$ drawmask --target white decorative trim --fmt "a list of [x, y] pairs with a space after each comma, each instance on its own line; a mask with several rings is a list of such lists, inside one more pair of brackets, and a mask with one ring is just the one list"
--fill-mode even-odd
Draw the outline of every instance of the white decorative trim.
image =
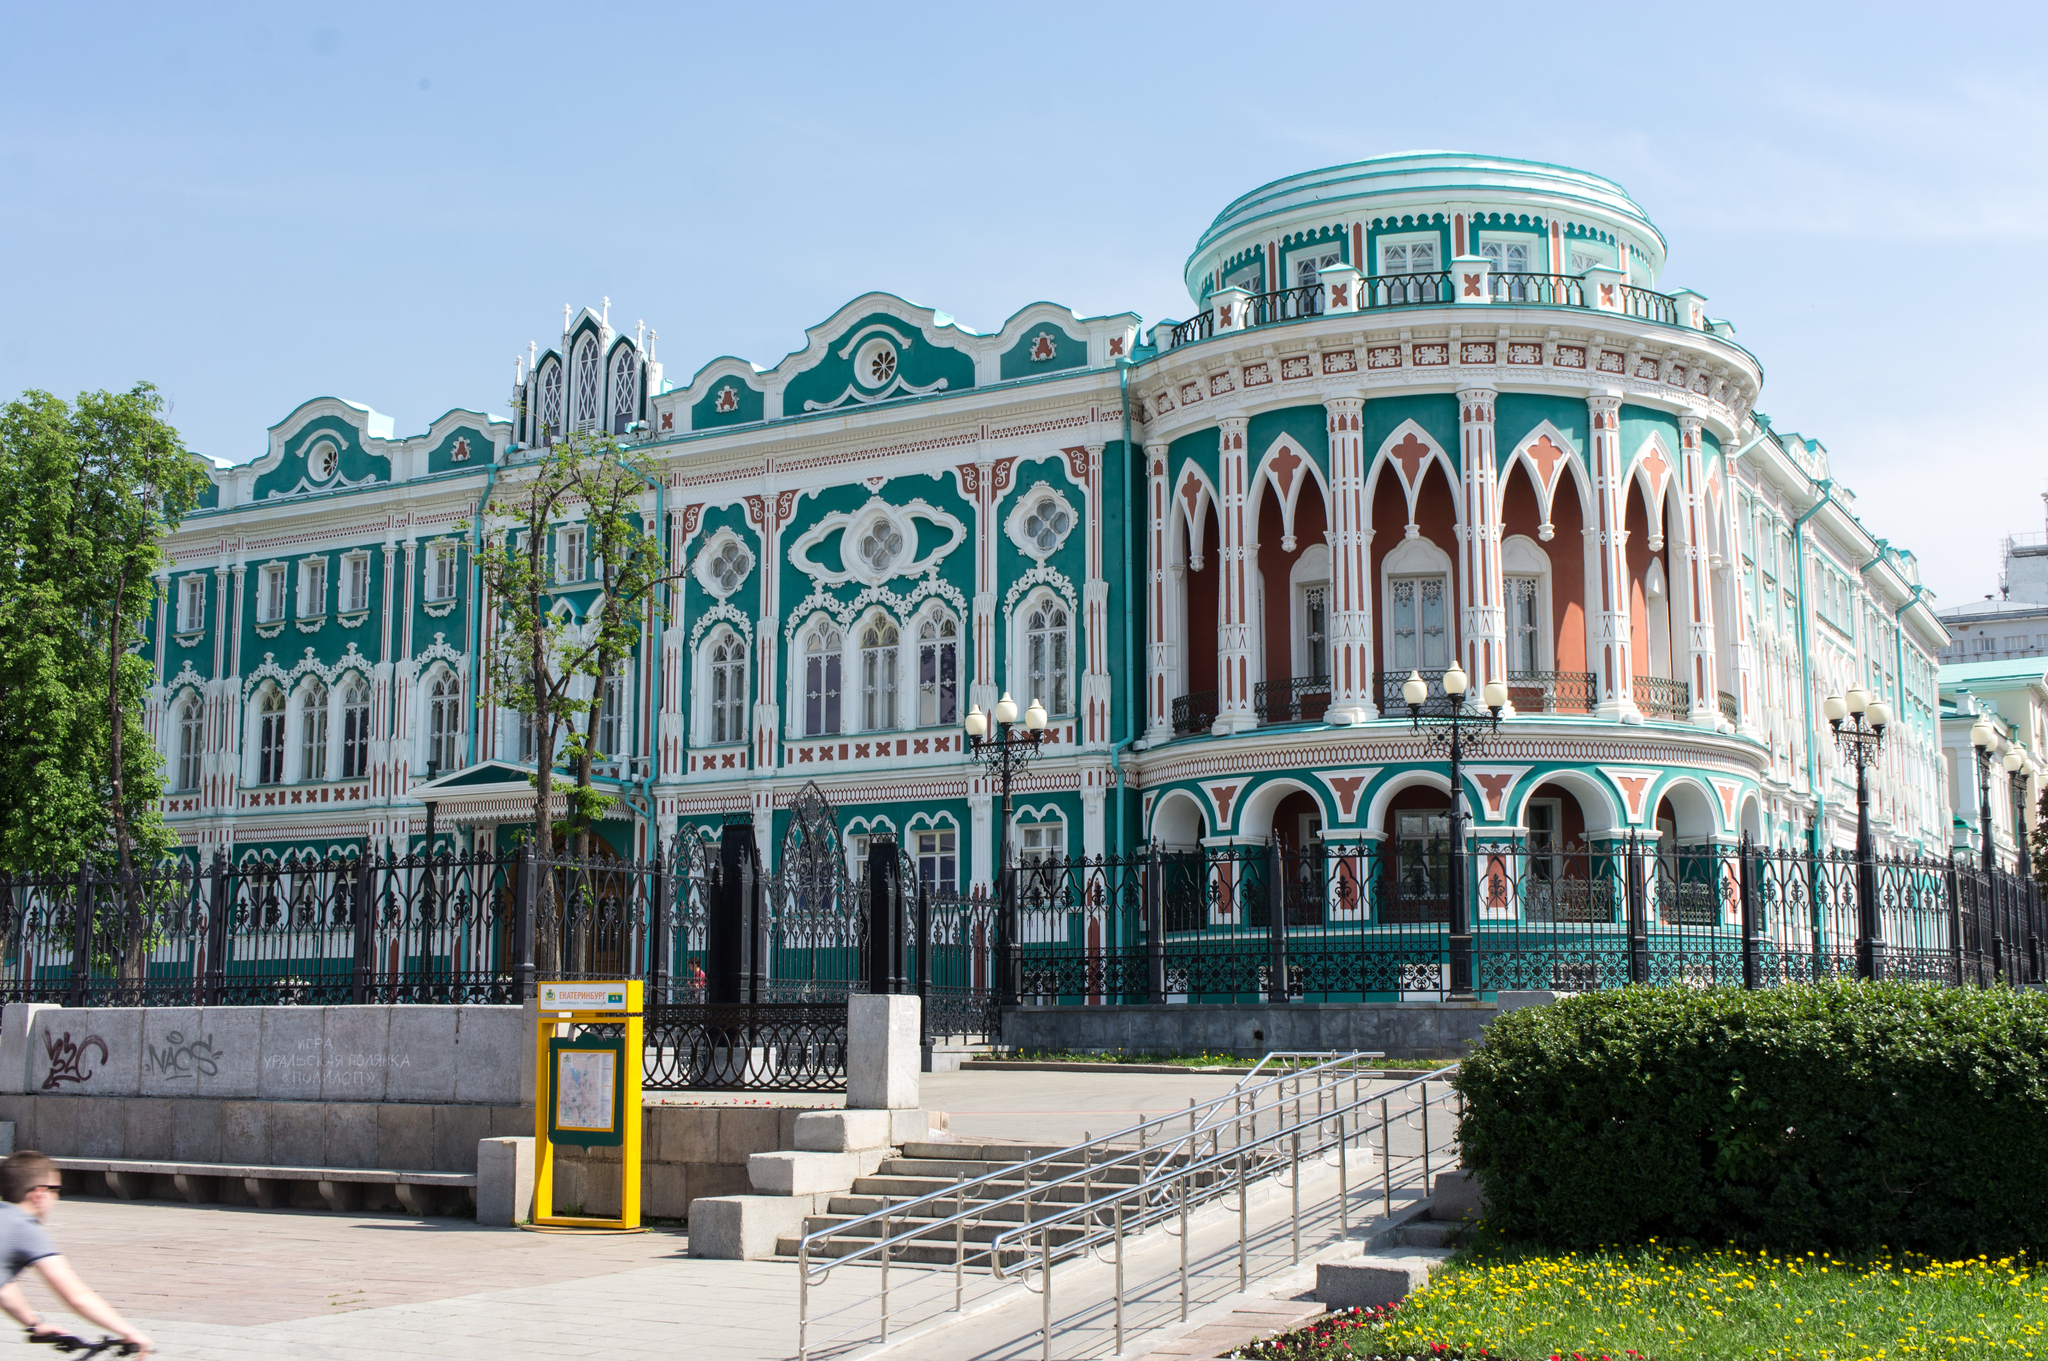
[[317, 676], [332, 689], [342, 676], [353, 672], [368, 678], [372, 670], [372, 661], [360, 653], [353, 639], [348, 643], [344, 654], [331, 666], [318, 662], [313, 647], [304, 648], [304, 656], [288, 672], [276, 662], [274, 653], [265, 652], [263, 662], [244, 681], [243, 694], [246, 699], [264, 679], [275, 679], [289, 696], [301, 678], [308, 675]]
[[871, 606], [880, 604], [891, 610], [900, 622], [914, 618], [914, 607], [926, 598], [938, 597], [950, 602], [963, 617], [969, 613], [966, 598], [957, 587], [935, 577], [920, 582], [908, 593], [900, 596], [882, 586], [873, 586], [863, 590], [850, 602], [841, 602], [822, 589], [814, 592], [789, 612], [784, 641], [791, 641], [804, 625], [810, 623], [816, 612], [824, 612], [843, 630], [850, 629], [855, 619]]
[[166, 690], [173, 694], [188, 685], [203, 687], [206, 683], [205, 678], [199, 675], [188, 657], [178, 673], [166, 683]]
[[[1061, 491], [1041, 479], [1017, 497], [1004, 523], [1005, 533], [1020, 550], [1035, 562], [1043, 563], [1063, 546], [1079, 524], [1079, 514]], [[1025, 525], [1039, 502], [1048, 496], [1066, 516], [1067, 524], [1050, 549], [1041, 548], [1026, 530]]]
[[180, 648], [189, 648], [198, 647], [204, 640], [207, 634], [202, 630], [194, 633], [174, 635], [174, 640]]
[[445, 618], [454, 612], [459, 602], [454, 599], [441, 604], [423, 604], [422, 608], [424, 613], [433, 618]]
[[311, 634], [320, 630], [326, 624], [326, 617], [323, 615], [311, 620], [294, 620], [296, 629], [303, 634]]
[[732, 625], [751, 649], [753, 635], [751, 622], [741, 610], [722, 599], [713, 605], [700, 612], [689, 636], [688, 648], [692, 656], [696, 653], [703, 638], [714, 624], [723, 621]]
[[432, 643], [418, 653], [415, 659], [416, 664], [423, 673], [426, 665], [436, 659], [444, 660], [459, 669], [464, 657], [451, 645], [447, 643], [445, 632], [436, 632]]
[[[897, 507], [874, 495], [859, 511], [829, 513], [788, 549], [789, 562], [822, 586], [835, 586], [855, 579], [874, 585], [893, 579], [919, 576], [934, 570], [966, 538], [966, 527], [959, 519], [919, 498]], [[851, 551], [856, 535], [877, 521], [887, 522], [902, 536], [907, 547], [907, 561], [892, 565], [881, 574]], [[917, 535], [915, 521], [921, 518], [946, 529], [950, 536], [947, 542], [921, 558], [916, 556]], [[834, 532], [841, 532], [841, 569], [834, 571], [810, 559], [809, 552]]]
[[[742, 587], [758, 564], [754, 551], [745, 538], [728, 525], [715, 531], [703, 544], [692, 561], [691, 572], [701, 587], [716, 600], [723, 602]], [[728, 542], [736, 544], [745, 556], [746, 568], [741, 574], [739, 582], [730, 590], [722, 589], [711, 569], [713, 563]]]
[[1068, 605], [1070, 612], [1078, 610], [1078, 597], [1070, 580], [1057, 570], [1041, 561], [1016, 579], [1006, 594], [1004, 602], [1004, 615], [1014, 615], [1017, 603], [1033, 586], [1044, 585], [1050, 587]]
[[285, 627], [285, 623], [281, 621], [275, 624], [267, 626], [261, 625], [256, 626], [255, 631], [258, 637], [267, 640], [274, 639], [280, 636]]
[[337, 621], [341, 627], [349, 629], [360, 628], [370, 617], [369, 612], [365, 611], [361, 613], [337, 616]]

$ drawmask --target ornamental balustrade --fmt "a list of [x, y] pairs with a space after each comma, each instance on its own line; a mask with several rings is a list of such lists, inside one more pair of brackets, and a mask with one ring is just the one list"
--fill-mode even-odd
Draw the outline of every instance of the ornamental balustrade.
[[[1491, 303], [1608, 312], [1669, 326], [1680, 325], [1679, 308], [1674, 298], [1629, 284], [1605, 286], [1599, 294], [1583, 277], [1521, 272], [1490, 272], [1486, 292]], [[1358, 310], [1370, 311], [1459, 304], [1451, 270], [1369, 276], [1357, 281]], [[1243, 327], [1252, 329], [1322, 316], [1329, 310], [1323, 285], [1319, 283], [1247, 295], [1244, 305]], [[1215, 311], [1207, 309], [1170, 330], [1167, 349], [1211, 339], [1216, 333]]]

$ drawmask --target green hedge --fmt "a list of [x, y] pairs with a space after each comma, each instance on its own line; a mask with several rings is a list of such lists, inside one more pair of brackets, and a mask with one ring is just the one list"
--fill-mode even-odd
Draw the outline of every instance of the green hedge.
[[1884, 1247], [1948, 1257], [2048, 1250], [2048, 994], [1884, 983], [1804, 986], [1754, 992], [1641, 987], [1585, 995], [1502, 1015], [1461, 1070], [1463, 1156], [1484, 1182], [1489, 1226], [1526, 1241], [1581, 1248], [1649, 1239], [1857, 1253]]

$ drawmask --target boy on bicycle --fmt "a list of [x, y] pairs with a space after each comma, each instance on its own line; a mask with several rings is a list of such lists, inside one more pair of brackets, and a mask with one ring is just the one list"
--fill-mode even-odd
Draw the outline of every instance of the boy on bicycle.
[[27, 1300], [17, 1277], [32, 1264], [48, 1285], [74, 1313], [117, 1336], [138, 1354], [148, 1356], [152, 1349], [151, 1339], [130, 1325], [78, 1276], [57, 1248], [43, 1222], [58, 1200], [62, 1175], [48, 1156], [28, 1149], [12, 1154], [0, 1162], [0, 1232], [0, 1268], [7, 1280], [0, 1287], [0, 1308], [26, 1327], [31, 1342], [50, 1341], [65, 1335], [62, 1330], [46, 1322]]

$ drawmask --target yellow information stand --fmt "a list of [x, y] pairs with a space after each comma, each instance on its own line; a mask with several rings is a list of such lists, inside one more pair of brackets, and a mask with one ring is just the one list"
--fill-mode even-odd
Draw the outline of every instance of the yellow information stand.
[[[638, 979], [539, 983], [536, 1046], [536, 1147], [534, 1228], [587, 1232], [641, 1232], [643, 985]], [[621, 1149], [621, 1213], [617, 1219], [555, 1215], [553, 1199], [554, 1148], [557, 1144], [583, 1148], [614, 1147]], [[624, 1036], [576, 1035], [576, 1026], [624, 1024]], [[572, 1033], [563, 1037], [555, 1032], [566, 1023]]]

